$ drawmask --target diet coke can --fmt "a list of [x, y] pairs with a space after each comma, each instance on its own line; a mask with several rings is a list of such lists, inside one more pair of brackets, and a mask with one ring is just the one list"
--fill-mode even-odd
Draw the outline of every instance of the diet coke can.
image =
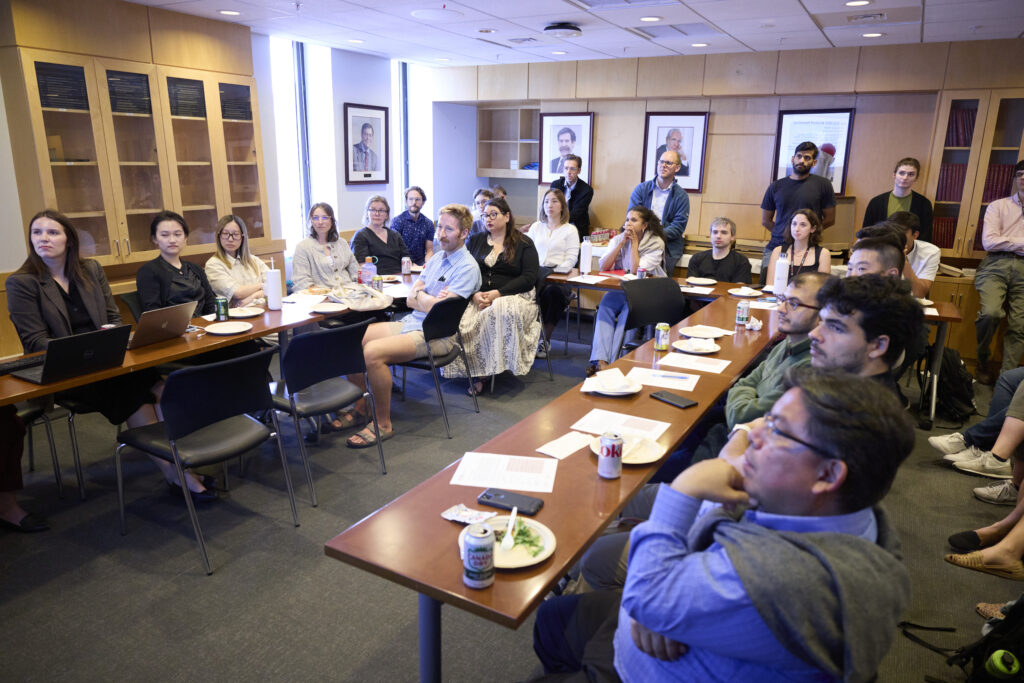
[[487, 524], [475, 524], [468, 527], [464, 538], [463, 573], [464, 584], [471, 588], [480, 589], [491, 586], [494, 581], [494, 547], [495, 537], [492, 529]]
[[636, 272], [636, 278], [639, 279], [643, 279], [647, 277], [647, 273], [646, 269], [642, 268], [638, 268]]
[[600, 438], [600, 451], [598, 455], [598, 466], [597, 471], [599, 476], [606, 479], [616, 479], [620, 477], [622, 468], [623, 439], [620, 434], [612, 432], [605, 432]]
[[411, 274], [411, 270], [412, 264], [411, 258], [407, 256], [402, 258], [401, 265], [401, 274], [406, 275]]

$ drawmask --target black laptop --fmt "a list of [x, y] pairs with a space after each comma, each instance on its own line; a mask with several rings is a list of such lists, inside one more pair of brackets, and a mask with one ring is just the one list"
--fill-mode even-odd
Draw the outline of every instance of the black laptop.
[[134, 349], [181, 336], [186, 331], [198, 302], [194, 301], [187, 302], [144, 312], [138, 320], [135, 331], [130, 340], [128, 348]]
[[115, 327], [74, 335], [49, 340], [43, 364], [11, 373], [15, 377], [37, 384], [46, 384], [63, 380], [101, 370], [119, 366], [123, 363], [131, 329], [130, 325], [120, 325]]

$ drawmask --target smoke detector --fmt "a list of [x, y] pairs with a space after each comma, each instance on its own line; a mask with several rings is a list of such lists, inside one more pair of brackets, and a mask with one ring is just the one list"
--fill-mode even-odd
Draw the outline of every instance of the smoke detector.
[[557, 38], [575, 38], [582, 35], [582, 31], [577, 25], [566, 22], [559, 22], [548, 25], [544, 29], [544, 34]]

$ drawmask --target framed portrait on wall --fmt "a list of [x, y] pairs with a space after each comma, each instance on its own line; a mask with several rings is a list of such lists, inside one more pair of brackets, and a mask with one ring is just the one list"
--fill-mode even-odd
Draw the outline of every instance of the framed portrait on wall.
[[344, 103], [345, 134], [344, 138], [345, 160], [345, 185], [372, 184], [387, 184], [389, 180], [389, 131], [388, 108], [361, 104]]
[[549, 184], [564, 175], [564, 161], [567, 156], [574, 155], [581, 157], [582, 165], [579, 177], [589, 184], [591, 176], [591, 166], [593, 143], [594, 113], [565, 113], [545, 114], [540, 114], [541, 141], [538, 175], [540, 184]]
[[805, 140], [815, 143], [819, 150], [817, 160], [809, 172], [826, 178], [832, 182], [835, 195], [840, 196], [844, 194], [846, 181], [855, 108], [840, 109], [808, 110], [787, 110], [779, 112], [772, 176], [774, 180], [787, 176], [793, 172], [792, 160], [796, 147]]
[[705, 112], [685, 112], [681, 113], [659, 112], [650, 112], [646, 114], [645, 124], [642, 180], [646, 181], [656, 177], [658, 161], [663, 153], [671, 150], [679, 153], [681, 165], [676, 174], [676, 182], [684, 189], [690, 192], [701, 193], [702, 187], [703, 169], [706, 145], [709, 114]]

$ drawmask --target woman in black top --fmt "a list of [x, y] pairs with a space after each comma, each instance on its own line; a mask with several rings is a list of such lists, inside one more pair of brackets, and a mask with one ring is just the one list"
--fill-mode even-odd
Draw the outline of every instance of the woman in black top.
[[373, 257], [379, 275], [401, 274], [401, 262], [403, 257], [409, 256], [408, 248], [400, 234], [387, 227], [390, 213], [389, 205], [385, 197], [377, 195], [369, 197], [364, 208], [363, 228], [356, 233], [352, 240], [352, 249], [360, 267], [365, 261], [366, 257]]
[[[483, 378], [509, 370], [518, 375], [526, 375], [532, 367], [541, 331], [535, 292], [539, 270], [538, 254], [532, 240], [516, 228], [512, 212], [504, 199], [492, 199], [486, 203], [482, 216], [487, 231], [471, 236], [467, 246], [480, 267], [482, 278], [481, 290], [474, 294], [460, 325], [470, 367], [468, 373], [481, 379], [474, 382], [474, 393], [482, 390]], [[460, 360], [445, 367], [443, 373], [448, 377], [467, 376], [467, 371]]]
[[207, 315], [215, 312], [215, 295], [202, 267], [190, 262], [181, 260], [180, 255], [187, 242], [189, 228], [182, 216], [172, 211], [161, 211], [151, 221], [151, 239], [161, 252], [156, 259], [141, 266], [137, 273], [136, 282], [142, 310], [146, 311], [192, 301], [198, 302], [195, 315]]

